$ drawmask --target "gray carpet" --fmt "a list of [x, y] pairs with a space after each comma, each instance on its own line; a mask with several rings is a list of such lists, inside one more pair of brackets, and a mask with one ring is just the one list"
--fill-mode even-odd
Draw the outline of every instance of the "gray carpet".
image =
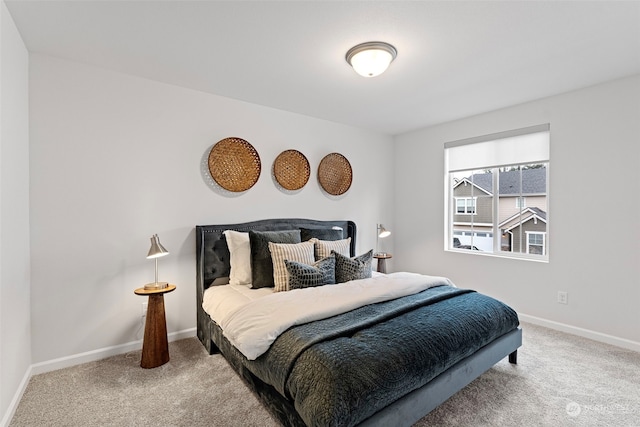
[[[34, 376], [30, 381], [10, 426], [273, 426], [278, 425], [220, 355], [209, 356], [196, 338], [170, 343], [171, 361], [159, 368], [146, 370], [139, 367], [140, 351]], [[529, 324], [523, 324], [524, 342], [518, 356], [518, 366], [512, 366], [505, 359], [417, 423], [416, 426], [640, 426], [640, 353], [626, 350]]]

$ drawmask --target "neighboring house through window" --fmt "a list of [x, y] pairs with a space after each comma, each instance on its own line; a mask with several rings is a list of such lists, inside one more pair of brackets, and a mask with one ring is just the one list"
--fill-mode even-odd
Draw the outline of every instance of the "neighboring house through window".
[[468, 250], [513, 257], [548, 260], [548, 181], [549, 159], [549, 124], [486, 136], [453, 142], [445, 144], [447, 190], [445, 205], [447, 224], [445, 250]]
[[468, 198], [456, 198], [456, 214], [475, 214], [476, 210], [476, 198], [466, 197]]

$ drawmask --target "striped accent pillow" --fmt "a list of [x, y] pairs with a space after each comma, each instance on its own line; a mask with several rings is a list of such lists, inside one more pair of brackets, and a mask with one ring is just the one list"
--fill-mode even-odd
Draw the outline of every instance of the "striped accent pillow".
[[350, 255], [350, 247], [351, 237], [341, 240], [329, 241], [321, 240], [313, 238], [308, 241], [315, 243], [315, 260], [320, 260], [329, 256], [330, 256], [332, 251], [336, 252], [347, 257], [351, 256]]
[[314, 255], [314, 243], [310, 241], [301, 243], [291, 244], [277, 243], [269, 242], [269, 248], [271, 255], [273, 266], [273, 276], [275, 288], [275, 292], [285, 291], [289, 290], [289, 275], [284, 260], [295, 261], [301, 263], [310, 265], [315, 262]]

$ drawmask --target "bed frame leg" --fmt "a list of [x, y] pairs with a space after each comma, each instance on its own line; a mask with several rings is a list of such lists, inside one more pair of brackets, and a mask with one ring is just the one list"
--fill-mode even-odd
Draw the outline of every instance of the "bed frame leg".
[[509, 354], [508, 359], [509, 363], [513, 364], [517, 364], [517, 350], [516, 350]]

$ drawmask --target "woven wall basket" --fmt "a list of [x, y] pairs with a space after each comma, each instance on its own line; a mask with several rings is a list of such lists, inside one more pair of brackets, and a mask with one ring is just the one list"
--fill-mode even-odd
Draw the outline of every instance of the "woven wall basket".
[[352, 169], [348, 160], [342, 155], [338, 153], [330, 153], [321, 160], [318, 169], [318, 179], [321, 186], [326, 192], [332, 195], [340, 195], [345, 193], [350, 188], [352, 181]]
[[302, 188], [308, 181], [310, 174], [310, 166], [306, 157], [301, 152], [291, 149], [281, 152], [274, 161], [273, 168], [274, 177], [280, 186], [287, 190], [297, 190]]
[[261, 169], [261, 163], [259, 155], [253, 146], [245, 140], [240, 138], [231, 137], [223, 139], [214, 145], [210, 152], [208, 162], [209, 170], [214, 181], [224, 189], [233, 192], [240, 192], [245, 191], [252, 187], [257, 181], [260, 175]]

